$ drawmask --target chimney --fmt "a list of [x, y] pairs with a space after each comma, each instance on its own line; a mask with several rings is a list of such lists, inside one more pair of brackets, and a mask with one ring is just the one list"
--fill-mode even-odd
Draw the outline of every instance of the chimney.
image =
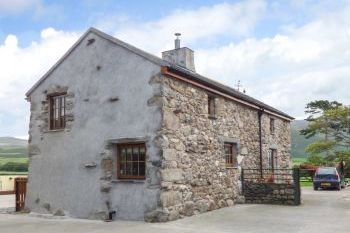
[[163, 59], [169, 62], [180, 66], [188, 69], [194, 72], [195, 72], [194, 57], [194, 52], [190, 49], [186, 47], [180, 47], [180, 41], [179, 36], [182, 34], [178, 33], [175, 33], [176, 38], [175, 41], [175, 49], [173, 50], [166, 51], [162, 52], [162, 59]]

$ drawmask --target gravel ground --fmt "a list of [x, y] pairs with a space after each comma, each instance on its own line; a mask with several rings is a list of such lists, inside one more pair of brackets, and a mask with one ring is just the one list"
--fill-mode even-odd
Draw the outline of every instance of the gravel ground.
[[3, 233], [38, 233], [79, 232], [83, 233], [90, 232], [96, 233], [115, 232], [122, 233], [127, 232], [160, 233], [164, 232], [181, 233], [199, 232], [210, 233], [219, 232], [217, 233], [232, 232], [246, 233], [255, 232], [282, 233], [287, 232], [300, 233], [298, 232], [319, 233], [334, 232], [341, 233], [350, 232], [350, 188], [340, 191], [314, 191], [309, 188], [303, 188], [302, 192], [303, 204], [299, 206], [257, 205], [251, 204], [238, 205], [171, 222], [163, 223], [149, 223], [139, 222], [117, 221], [107, 223], [99, 221], [68, 219], [47, 219], [21, 214], [0, 214], [0, 232]]
[[15, 195], [0, 195], [0, 213], [3, 212], [5, 212], [9, 210], [13, 210], [15, 207]]

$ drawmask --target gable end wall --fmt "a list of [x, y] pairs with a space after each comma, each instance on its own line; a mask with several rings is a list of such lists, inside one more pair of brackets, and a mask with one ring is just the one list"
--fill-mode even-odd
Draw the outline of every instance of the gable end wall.
[[[159, 173], [160, 159], [160, 151], [156, 143], [162, 115], [156, 97], [160, 95], [160, 83], [154, 82], [160, 74], [160, 67], [144, 58], [91, 32], [81, 42], [30, 94], [31, 114], [29, 132], [29, 179], [26, 206], [30, 211], [48, 214], [59, 212], [73, 217], [95, 219], [105, 219], [110, 211], [116, 211], [115, 219], [144, 220], [144, 214], [157, 208], [159, 203], [160, 177]], [[119, 181], [116, 176], [116, 157], [114, 140], [121, 138], [143, 138], [147, 147], [146, 162], [146, 179], [139, 182]], [[67, 92], [67, 125], [66, 130], [50, 131], [48, 127], [49, 123], [49, 107], [47, 95], [54, 92]], [[94, 43], [88, 44], [89, 39], [94, 39]]]

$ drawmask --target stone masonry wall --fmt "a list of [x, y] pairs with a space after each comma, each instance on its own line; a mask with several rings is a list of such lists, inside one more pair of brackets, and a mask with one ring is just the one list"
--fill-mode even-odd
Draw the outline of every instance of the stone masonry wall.
[[[66, 107], [65, 109], [66, 113], [65, 118], [66, 116], [66, 125], [65, 129], [58, 131], [62, 131], [69, 132], [71, 129], [73, 124], [74, 118], [73, 110], [74, 106], [74, 93], [67, 89], [69, 88], [56, 85], [53, 85], [43, 91], [43, 100], [39, 103], [35, 103], [31, 101], [30, 110], [31, 114], [30, 118], [29, 131], [29, 141], [28, 139], [29, 147], [28, 145], [29, 151], [29, 157], [41, 154], [40, 150], [38, 145], [32, 143], [32, 134], [33, 130], [38, 130], [40, 135], [40, 141], [42, 141], [44, 137], [44, 134], [48, 132], [49, 130], [50, 111], [49, 106], [49, 100], [48, 96], [55, 93], [66, 93]], [[36, 122], [38, 129], [34, 129], [34, 122]]]
[[[240, 167], [259, 168], [259, 149], [258, 116], [257, 111], [222, 97], [216, 97], [216, 119], [208, 118], [208, 92], [191, 85], [168, 77], [164, 77], [162, 88], [163, 116], [163, 123], [161, 132], [162, 140], [163, 161], [161, 168], [161, 192], [160, 201], [161, 221], [171, 220], [228, 206], [232, 206], [240, 195]], [[278, 149], [278, 162], [281, 167], [290, 167], [290, 133], [289, 122], [276, 118], [276, 131], [274, 135], [270, 135], [269, 128], [270, 115], [264, 114], [262, 119], [263, 123], [262, 133], [263, 139], [264, 166], [267, 165], [267, 158], [270, 147]], [[237, 143], [239, 151], [238, 159], [238, 167], [226, 168], [224, 152], [224, 142], [232, 142]]]
[[266, 183], [262, 183], [244, 182], [244, 194], [246, 203], [263, 204], [277, 204], [292, 205], [296, 205], [295, 194], [295, 184], [286, 184]]

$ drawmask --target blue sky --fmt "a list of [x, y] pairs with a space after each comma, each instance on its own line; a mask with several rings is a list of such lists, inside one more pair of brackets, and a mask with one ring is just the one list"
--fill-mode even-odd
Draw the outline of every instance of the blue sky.
[[143, 22], [156, 19], [168, 14], [176, 9], [195, 9], [201, 6], [209, 6], [219, 2], [212, 0], [201, 1], [199, 0], [187, 1], [182, 0], [174, 1], [169, 1], [159, 0], [155, 1], [105, 0], [91, 0], [73, 1], [69, 0], [55, 1], [36, 1], [28, 0], [34, 4], [21, 6], [16, 10], [8, 10], [1, 13], [0, 29], [2, 40], [7, 34], [12, 33], [18, 35], [21, 39], [21, 45], [26, 45], [32, 41], [39, 38], [39, 32], [44, 28], [50, 27], [67, 30], [80, 30], [95, 26], [98, 21], [101, 17], [116, 16], [132, 18], [135, 21]]
[[84, 31], [93, 26], [142, 49], [160, 56], [161, 51], [173, 48], [173, 32], [181, 32], [182, 45], [192, 48], [195, 52], [196, 68], [198, 72], [233, 87], [240, 79], [248, 94], [284, 111], [298, 118], [304, 118], [304, 104], [315, 99], [333, 99], [349, 104], [350, 97], [346, 86], [350, 85], [349, 77], [350, 73], [350, 2], [346, 0], [332, 1], [289, 0], [271, 1], [266, 0], [222, 1], [217, 0], [165, 1], [83, 0], [79, 1], [11, 0], [0, 0], [0, 62], [2, 66], [0, 77], [0, 136], [11, 136], [26, 137], [28, 129], [29, 105], [24, 99], [24, 94], [36, 80], [40, 78], [79, 37]]
[[[79, 1], [63, 0], [59, 1], [47, 0], [15, 0], [12, 7], [4, 7], [0, 12], [0, 39], [4, 40], [8, 34], [16, 34], [19, 38], [19, 45], [26, 46], [30, 43], [40, 38], [40, 31], [45, 28], [51, 27], [62, 30], [78, 31], [86, 29], [92, 26], [98, 26], [98, 23], [101, 18], [109, 18], [118, 17], [140, 23], [159, 19], [177, 10], [195, 10], [201, 7], [209, 7], [216, 4], [225, 3], [233, 4], [243, 2], [241, 1], [196, 0], [187, 1], [183, 0], [170, 1], [158, 0], [151, 1], [131, 0], [83, 0]], [[342, 6], [342, 1], [324, 1], [321, 5], [319, 1], [265, 1], [272, 15], [266, 14], [257, 24], [255, 29], [252, 33], [258, 38], [271, 36], [280, 30], [282, 25], [291, 24], [296, 26], [304, 24], [308, 20], [312, 19], [319, 12], [315, 10], [315, 3], [319, 4], [324, 9], [335, 9]], [[223, 42], [238, 38], [227, 38], [217, 38]], [[9, 0], [2, 0], [5, 2], [13, 2]]]

